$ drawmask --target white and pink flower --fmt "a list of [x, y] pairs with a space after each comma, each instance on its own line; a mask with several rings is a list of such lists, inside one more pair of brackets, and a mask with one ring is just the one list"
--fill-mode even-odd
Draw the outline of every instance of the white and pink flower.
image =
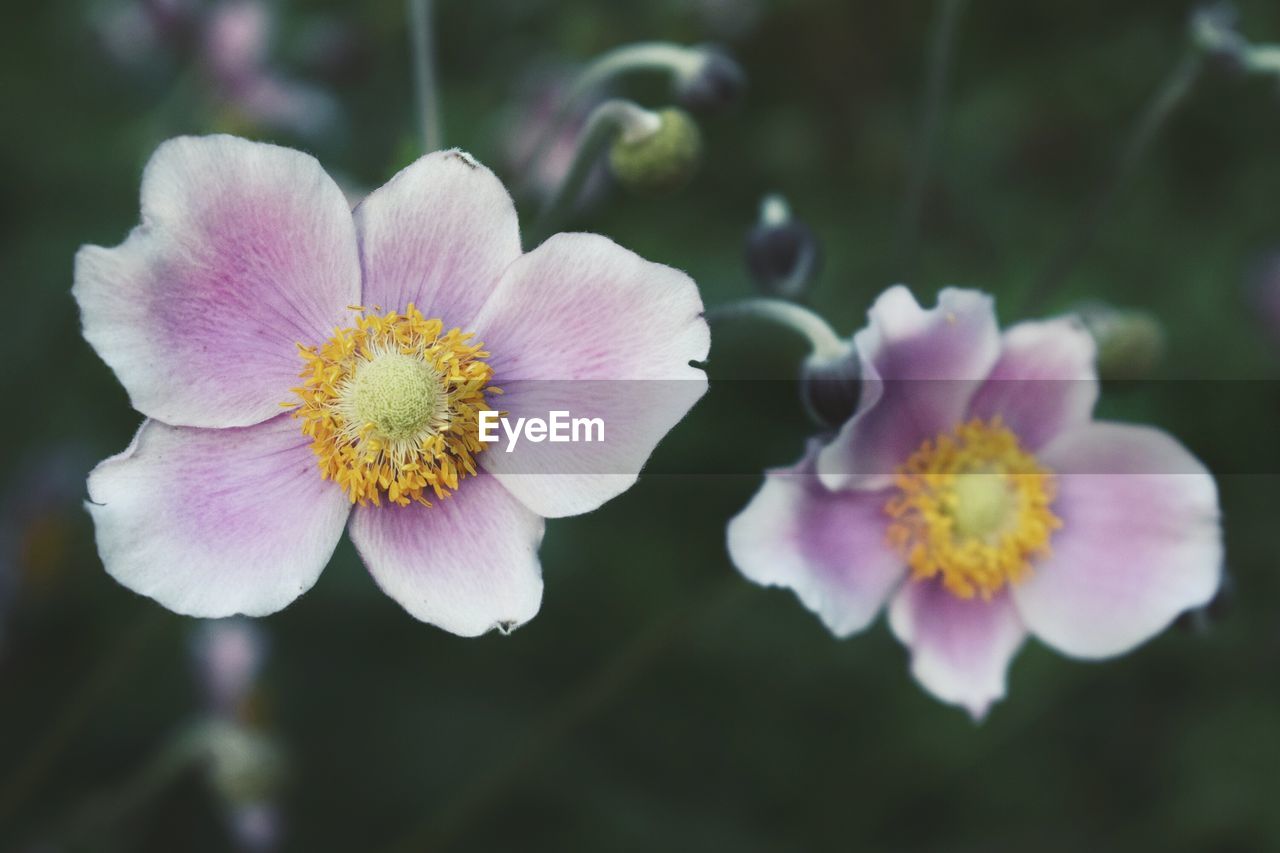
[[[116, 373], [145, 421], [127, 450], [101, 463], [89, 476], [89, 506], [104, 567], [122, 584], [180, 613], [206, 617], [274, 613], [313, 585], [346, 527], [376, 582], [414, 616], [463, 636], [519, 626], [539, 610], [543, 585], [537, 554], [546, 518], [585, 513], [630, 487], [655, 445], [706, 390], [705, 374], [689, 363], [707, 356], [709, 336], [696, 286], [683, 272], [648, 262], [597, 234], [560, 234], [523, 254], [511, 197], [491, 172], [458, 150], [427, 154], [350, 210], [340, 189], [312, 157], [296, 151], [226, 136], [172, 139], [156, 151], [142, 176], [141, 223], [118, 248], [83, 247], [76, 258], [75, 287], [86, 338]], [[594, 464], [573, 472], [482, 448], [475, 442], [475, 412], [502, 387], [501, 408], [514, 416], [531, 413], [552, 381], [637, 380], [613, 384], [630, 393], [589, 395], [618, 440], [595, 449]], [[635, 417], [637, 387], [661, 386], [661, 402]]]
[[840, 638], [860, 632], [887, 606], [891, 631], [910, 649], [912, 674], [930, 693], [981, 718], [1005, 692], [1007, 666], [1029, 634], [1071, 657], [1096, 659], [1123, 654], [1163, 630], [1183, 611], [1208, 603], [1221, 583], [1222, 545], [1216, 484], [1206, 468], [1175, 440], [1158, 429], [1093, 420], [1098, 393], [1094, 341], [1074, 317], [1022, 323], [1000, 332], [991, 298], [974, 290], [944, 289], [934, 309], [923, 309], [901, 285], [881, 294], [851, 344], [860, 364], [863, 387], [858, 410], [830, 441], [813, 441], [797, 466], [768, 472], [762, 489], [728, 527], [729, 554], [743, 575], [759, 584], [788, 587]]

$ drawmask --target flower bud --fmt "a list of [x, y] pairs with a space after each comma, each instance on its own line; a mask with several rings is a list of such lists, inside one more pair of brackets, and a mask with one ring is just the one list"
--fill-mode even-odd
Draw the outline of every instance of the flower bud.
[[776, 195], [770, 195], [762, 202], [759, 222], [747, 233], [745, 244], [745, 257], [749, 272], [761, 292], [765, 295], [796, 301], [803, 300], [821, 267], [821, 251], [816, 235], [808, 225], [791, 217], [790, 211], [784, 199]]
[[660, 195], [674, 192], [688, 183], [698, 167], [701, 154], [701, 136], [697, 125], [687, 113], [677, 108], [667, 108], [656, 113], [659, 122], [656, 129], [646, 133], [623, 132], [611, 147], [609, 154], [610, 168], [620, 184], [635, 192], [648, 195]]
[[1097, 348], [1097, 367], [1100, 378], [1107, 380], [1133, 380], [1145, 378], [1159, 365], [1165, 353], [1165, 336], [1163, 326], [1152, 314], [1134, 309], [1121, 309], [1099, 302], [1082, 305], [1077, 312], [1095, 340]]
[[1238, 12], [1229, 1], [1203, 4], [1192, 11], [1189, 24], [1191, 38], [1194, 45], [1216, 66], [1230, 72], [1242, 73], [1246, 70], [1243, 57], [1249, 46], [1247, 41], [1237, 30]]
[[745, 90], [746, 76], [741, 66], [723, 49], [713, 45], [700, 47], [700, 60], [675, 78], [676, 99], [681, 106], [698, 113], [708, 114], [722, 111], [738, 102]]
[[837, 429], [853, 415], [857, 407], [860, 392], [859, 363], [856, 353], [851, 349], [846, 354], [836, 357], [823, 357], [812, 355], [806, 359], [801, 369], [800, 391], [801, 401], [809, 415], [819, 426], [829, 429]]
[[194, 667], [211, 709], [222, 714], [234, 716], [252, 689], [266, 657], [267, 641], [261, 629], [247, 619], [233, 617], [201, 623], [194, 632], [191, 641], [191, 651]]

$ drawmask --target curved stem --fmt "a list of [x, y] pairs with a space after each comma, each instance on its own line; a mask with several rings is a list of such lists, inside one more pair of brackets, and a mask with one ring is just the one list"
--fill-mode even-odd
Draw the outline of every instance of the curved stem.
[[579, 197], [583, 186], [601, 155], [620, 133], [625, 138], [633, 138], [657, 131], [661, 121], [656, 114], [626, 100], [612, 99], [602, 103], [592, 111], [578, 139], [573, 161], [565, 177], [544, 206], [534, 230], [536, 237], [543, 238], [552, 232], [558, 223], [569, 213]]
[[443, 146], [443, 134], [439, 108], [439, 91], [435, 68], [432, 0], [409, 0], [409, 12], [412, 46], [415, 92], [424, 153], [440, 150]]
[[807, 307], [779, 299], [755, 298], [716, 307], [706, 312], [705, 317], [710, 322], [733, 318], [745, 317], [762, 319], [786, 326], [806, 338], [811, 345], [813, 357], [824, 360], [839, 358], [849, 353], [850, 344], [839, 337], [825, 319]]
[[574, 81], [563, 100], [539, 135], [529, 160], [529, 174], [536, 174], [536, 167], [545, 157], [565, 124], [591, 95], [597, 92], [616, 79], [634, 72], [665, 71], [675, 75], [693, 73], [703, 58], [697, 49], [666, 42], [644, 42], [617, 47], [601, 55], [587, 65]]
[[1099, 188], [1084, 217], [1054, 258], [1047, 270], [1026, 296], [1025, 313], [1035, 313], [1043, 309], [1048, 299], [1061, 285], [1095, 240], [1106, 217], [1117, 200], [1120, 192], [1133, 175], [1150, 145], [1188, 94], [1202, 71], [1203, 61], [1201, 54], [1193, 50], [1184, 56], [1149, 100], [1136, 121], [1114, 165]]
[[913, 271], [925, 196], [931, 176], [934, 150], [949, 79], [958, 26], [965, 4], [964, 0], [941, 0], [937, 19], [929, 52], [927, 82], [920, 115], [911, 168], [909, 174], [898, 242], [898, 256], [902, 279], [909, 279]]

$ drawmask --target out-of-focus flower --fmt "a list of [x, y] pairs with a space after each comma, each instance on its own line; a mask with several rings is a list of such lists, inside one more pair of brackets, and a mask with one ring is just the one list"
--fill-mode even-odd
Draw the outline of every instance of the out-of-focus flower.
[[254, 710], [253, 696], [267, 651], [265, 631], [247, 619], [233, 618], [207, 621], [193, 629], [190, 646], [193, 666], [207, 703], [207, 714], [178, 740], [190, 754], [205, 762], [210, 786], [222, 806], [229, 832], [240, 851], [265, 851], [275, 849], [281, 837], [280, 817], [275, 801], [284, 775], [285, 763], [283, 753]]
[[335, 131], [342, 112], [336, 100], [324, 90], [284, 75], [271, 60], [270, 51], [276, 20], [270, 6], [262, 0], [222, 0], [209, 4], [188, 0], [139, 0], [115, 8], [100, 21], [98, 29], [106, 51], [122, 65], [136, 67], [164, 55], [188, 60], [196, 65], [223, 124], [287, 131], [310, 139]]
[[248, 620], [239, 618], [213, 620], [202, 624], [193, 632], [191, 643], [192, 658], [203, 690], [211, 708], [220, 713], [234, 715], [246, 700], [257, 678], [266, 655], [266, 639], [261, 628]]
[[[600, 99], [596, 98], [568, 116], [562, 115], [562, 103], [571, 88], [572, 75], [564, 72], [549, 72], [535, 76], [519, 95], [501, 136], [504, 140], [506, 166], [522, 190], [544, 204], [553, 197], [566, 178], [575, 159], [587, 115]], [[607, 167], [600, 161], [584, 182], [574, 206], [578, 208], [588, 208], [601, 198], [608, 185]]]
[[[119, 248], [83, 247], [76, 258], [75, 290], [87, 339], [116, 373], [146, 420], [126, 451], [101, 463], [88, 478], [99, 552], [111, 576], [177, 612], [201, 616], [262, 615], [282, 608], [315, 583], [349, 520], [352, 540], [380, 586], [416, 617], [463, 636], [519, 626], [538, 612], [543, 587], [537, 553], [545, 518], [586, 513], [630, 487], [655, 445], [706, 391], [706, 375], [689, 363], [706, 357], [710, 341], [697, 288], [685, 273], [644, 260], [597, 234], [560, 234], [522, 255], [514, 205], [494, 174], [460, 151], [434, 152], [408, 166], [351, 212], [340, 189], [313, 158], [297, 151], [226, 136], [173, 139], [157, 149], [142, 181], [142, 223]], [[490, 409], [497, 385], [507, 418], [538, 417], [584, 402], [617, 440], [572, 446], [573, 461], [593, 460], [587, 470], [563, 468], [564, 445], [526, 443], [520, 453], [488, 452], [478, 438], [479, 411]]]
[[81, 448], [73, 445], [57, 444], [27, 454], [23, 461], [15, 465], [8, 486], [0, 497], [0, 637], [4, 631], [8, 613], [20, 590], [36, 591], [53, 586], [65, 575], [70, 554], [67, 544], [75, 539], [74, 525], [82, 518], [83, 476], [90, 460]]
[[830, 443], [813, 442], [796, 467], [768, 472], [763, 488], [728, 528], [728, 548], [738, 569], [756, 583], [789, 587], [839, 637], [862, 631], [887, 601], [890, 629], [911, 651], [913, 675], [929, 692], [980, 717], [1005, 693], [1006, 667], [1029, 633], [1073, 658], [1103, 658], [1124, 653], [1161, 631], [1183, 611], [1211, 601], [1221, 578], [1222, 548], [1216, 485], [1211, 475], [1185, 448], [1159, 429], [1092, 420], [1098, 389], [1094, 342], [1076, 318], [1024, 322], [999, 332], [991, 298], [976, 291], [944, 289], [935, 308], [923, 310], [904, 286], [884, 292], [870, 310], [868, 325], [851, 339], [861, 363], [863, 389], [859, 409]]
[[256, 126], [286, 130], [308, 138], [317, 137], [337, 126], [340, 111], [336, 101], [325, 91], [278, 74], [267, 61], [275, 21], [267, 6], [259, 0], [226, 0], [209, 9], [203, 33], [203, 59], [215, 96], [232, 111], [232, 120]]

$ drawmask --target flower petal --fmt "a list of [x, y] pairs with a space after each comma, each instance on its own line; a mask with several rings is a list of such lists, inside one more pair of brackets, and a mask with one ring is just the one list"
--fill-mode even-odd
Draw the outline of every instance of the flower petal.
[[706, 358], [710, 336], [695, 283], [681, 271], [645, 260], [601, 236], [586, 234], [557, 234], [513, 264], [476, 321], [475, 330], [492, 355], [496, 384], [504, 390], [500, 405], [512, 417], [546, 417], [556, 410], [603, 421], [604, 442], [593, 443], [522, 442], [511, 454], [495, 446], [481, 457], [482, 464], [532, 510], [549, 518], [588, 512], [631, 486], [656, 445], [706, 391], [706, 375], [689, 362]]
[[764, 484], [745, 509], [728, 524], [728, 551], [739, 572], [757, 584], [791, 588], [807, 608], [816, 613], [836, 636], [845, 637], [865, 629], [905, 575], [903, 561], [886, 543], [886, 494], [879, 492], [829, 491], [819, 480], [813, 465], [820, 445], [812, 441], [805, 457], [795, 467], [767, 471]]
[[1070, 656], [1097, 658], [1121, 654], [1164, 630], [1182, 611], [1207, 603], [1219, 587], [1223, 556], [1217, 492], [1214, 480], [1201, 463], [1169, 435], [1153, 428], [1111, 423], [1095, 423], [1059, 437], [1042, 452], [1041, 459], [1057, 473], [1058, 492], [1053, 508], [1064, 524], [1052, 541], [1053, 551], [1026, 581], [1014, 588], [1014, 600], [1029, 629], [1039, 638]]
[[900, 285], [883, 292], [869, 311], [868, 324], [852, 338], [860, 361], [862, 388], [859, 408], [819, 457], [818, 470], [828, 488], [880, 488], [890, 483], [894, 470], [925, 441], [957, 426], [976, 387], [987, 375], [999, 356], [1000, 338], [991, 297], [978, 291], [947, 288], [939, 293], [937, 307], [923, 310], [906, 287]]
[[543, 586], [537, 552], [544, 530], [544, 520], [527, 509], [490, 476], [483, 474], [462, 481], [456, 493], [429, 506], [360, 506], [351, 514], [350, 536], [378, 585], [416, 618], [462, 636], [477, 636], [495, 628], [507, 633], [531, 619], [539, 611]]
[[911, 650], [911, 673], [926, 690], [942, 701], [964, 707], [976, 721], [982, 719], [993, 703], [1005, 696], [1007, 667], [1025, 639], [1026, 632], [1006, 592], [1001, 592], [988, 601], [981, 598], [960, 599], [935, 580], [907, 582], [894, 598], [889, 609], [890, 627], [897, 638]]
[[74, 294], [81, 308], [85, 337], [121, 379], [137, 411], [167, 423], [203, 427], [246, 426], [277, 415], [302, 367], [295, 343], [320, 343], [359, 297], [359, 271], [354, 229], [343, 193], [312, 157], [296, 151], [228, 136], [174, 138], [159, 147], [144, 170], [141, 194], [141, 223], [118, 248], [82, 247], [76, 258]]
[[1076, 317], [1064, 317], [1043, 321], [1018, 323], [1003, 332], [1000, 358], [970, 404], [969, 416], [990, 419], [997, 415], [1015, 433], [1025, 448], [1036, 451], [1064, 431], [1090, 423], [1099, 392], [1095, 363], [1096, 347], [1092, 337]]
[[446, 328], [459, 327], [469, 331], [474, 317], [494, 289], [504, 269], [521, 255], [517, 215], [511, 198], [495, 174], [457, 149], [425, 155], [396, 174], [391, 180], [368, 196], [354, 211], [364, 277], [363, 304], [402, 312], [411, 301], [428, 317], [442, 318]]
[[94, 520], [98, 550], [108, 573], [125, 586], [181, 614], [214, 618], [241, 614], [260, 616], [280, 610], [313, 585], [339, 541], [350, 506], [341, 488], [321, 479], [307, 439], [290, 416], [282, 415], [252, 427], [214, 430], [168, 426], [155, 420], [145, 422], [126, 451], [99, 464], [89, 476], [89, 510]]

